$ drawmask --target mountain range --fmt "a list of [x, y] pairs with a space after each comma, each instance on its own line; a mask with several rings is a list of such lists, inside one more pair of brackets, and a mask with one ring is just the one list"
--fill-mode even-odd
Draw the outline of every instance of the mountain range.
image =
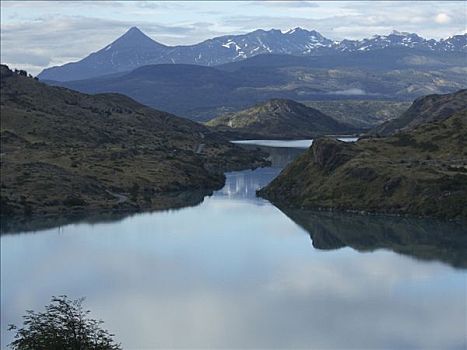
[[130, 71], [141, 66], [166, 63], [191, 64], [210, 66], [219, 65], [232, 62], [236, 62], [262, 54], [276, 54], [302, 56], [326, 55], [353, 52], [365, 52], [388, 48], [407, 48], [438, 52], [467, 52], [467, 34], [457, 35], [442, 40], [424, 39], [416, 34], [395, 31], [388, 35], [376, 35], [368, 39], [334, 41], [326, 38], [316, 31], [297, 28], [284, 32], [275, 29], [267, 30], [257, 30], [243, 35], [229, 35], [213, 38], [194, 45], [182, 46], [168, 46], [157, 42], [146, 35], [136, 27], [132, 27], [126, 33], [110, 44], [79, 61], [45, 69], [37, 76], [44, 80], [65, 81], [85, 79], [111, 74]]
[[430, 51], [413, 48], [400, 47], [366, 51], [344, 52], [337, 54], [314, 56], [298, 56], [279, 54], [268, 54], [256, 56], [239, 61], [213, 67], [183, 64], [159, 64], [140, 67], [130, 72], [125, 72], [82, 80], [49, 83], [88, 93], [116, 92], [124, 94], [148, 106], [184, 117], [197, 120], [208, 120], [225, 113], [237, 111], [267, 100], [277, 98], [306, 101], [354, 99], [367, 100], [412, 100], [420, 96], [435, 93], [441, 94], [455, 91], [467, 87], [467, 69], [465, 65], [465, 52], [444, 52]]

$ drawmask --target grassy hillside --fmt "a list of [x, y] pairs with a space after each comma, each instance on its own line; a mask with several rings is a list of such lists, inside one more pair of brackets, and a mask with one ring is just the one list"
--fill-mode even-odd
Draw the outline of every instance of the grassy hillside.
[[115, 209], [132, 211], [142, 209], [164, 208], [183, 205], [172, 193], [188, 190], [208, 192], [223, 185], [223, 170], [237, 169], [264, 164], [260, 154], [248, 152], [229, 143], [200, 124], [148, 108], [122, 95], [106, 94], [92, 96], [61, 88], [48, 86], [33, 79], [15, 74], [2, 64], [1, 69], [1, 194], [2, 216], [60, 214], [69, 214], [73, 212]]
[[467, 109], [443, 121], [424, 124], [411, 131], [384, 138], [367, 138], [351, 144], [328, 139], [318, 139], [308, 151], [298, 158], [288, 167], [270, 184], [259, 192], [260, 196], [267, 198], [283, 207], [374, 212], [446, 218], [467, 218]]
[[443, 120], [457, 112], [467, 110], [467, 90], [463, 89], [455, 93], [442, 95], [435, 94], [422, 97], [415, 100], [408, 110], [401, 115], [400, 117], [387, 122], [377, 127], [371, 131], [372, 134], [389, 135], [398, 131], [409, 130], [424, 123]]
[[380, 100], [363, 100], [352, 99], [348, 100], [334, 100], [312, 101], [299, 101], [308, 106], [316, 109], [330, 116], [340, 122], [348, 124], [358, 128], [372, 128], [385, 122], [397, 118], [410, 107], [411, 103], [407, 102]]
[[216, 130], [232, 134], [247, 135], [251, 138], [294, 139], [312, 138], [318, 135], [350, 133], [357, 131], [349, 125], [341, 123], [317, 110], [291, 100], [279, 99], [272, 99], [242, 111], [221, 116], [209, 121], [207, 125], [215, 128]]

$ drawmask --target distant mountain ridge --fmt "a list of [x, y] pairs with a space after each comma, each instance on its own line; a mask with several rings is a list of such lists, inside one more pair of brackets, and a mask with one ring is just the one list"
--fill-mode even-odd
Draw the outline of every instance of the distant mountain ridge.
[[358, 99], [407, 100], [434, 93], [441, 94], [457, 91], [467, 86], [467, 68], [465, 68], [465, 54], [460, 52], [438, 52], [407, 48], [387, 48], [370, 51], [344, 52], [338, 55], [298, 56], [275, 54], [260, 55], [240, 61], [214, 67], [182, 64], [169, 64], [147, 65], [131, 71], [84, 80], [50, 83], [87, 93], [118, 92], [133, 98], [143, 104], [181, 116], [197, 120], [208, 120], [225, 113], [237, 111], [263, 101], [275, 98], [291, 99], [296, 101]]
[[467, 34], [457, 35], [446, 39], [436, 40], [432, 39], [428, 40], [412, 33], [403, 33], [395, 31], [388, 35], [376, 35], [368, 39], [333, 41], [323, 36], [316, 31], [297, 28], [285, 32], [275, 29], [266, 31], [261, 29], [243, 35], [229, 35], [213, 38], [194, 45], [184, 46], [167, 46], [153, 40], [136, 27], [132, 27], [126, 33], [110, 44], [77, 62], [68, 63], [64, 65], [45, 69], [37, 77], [46, 80], [65, 81], [85, 79], [121, 72], [129, 71], [142, 66], [151, 64], [174, 63], [191, 64], [211, 66], [234, 62], [262, 54], [281, 54], [302, 56], [361, 51], [368, 51], [380, 49], [401, 47], [443, 52], [467, 52]]

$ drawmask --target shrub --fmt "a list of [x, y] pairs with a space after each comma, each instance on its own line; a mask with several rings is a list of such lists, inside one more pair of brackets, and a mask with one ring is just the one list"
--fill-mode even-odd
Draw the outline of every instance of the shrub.
[[23, 327], [18, 329], [14, 324], [9, 326], [9, 331], [16, 331], [15, 340], [8, 345], [15, 350], [28, 350], [30, 349], [39, 350], [114, 350], [121, 349], [120, 344], [116, 344], [113, 339], [113, 335], [101, 328], [103, 321], [98, 321], [88, 317], [90, 310], [83, 310], [82, 303], [84, 298], [73, 300], [68, 299], [66, 295], [57, 297], [52, 297], [51, 303], [45, 307], [45, 312], [35, 312], [29, 309], [24, 317]]

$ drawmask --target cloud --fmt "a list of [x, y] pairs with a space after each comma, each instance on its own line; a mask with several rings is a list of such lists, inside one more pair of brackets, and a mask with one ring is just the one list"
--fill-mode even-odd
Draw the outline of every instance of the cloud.
[[298, 8], [315, 8], [319, 7], [319, 4], [315, 2], [301, 0], [299, 1], [294, 0], [280, 1], [270, 1], [263, 0], [259, 1], [255, 1], [250, 4], [252, 4], [256, 6], [258, 5], [271, 6], [281, 7]]
[[28, 49], [16, 48], [17, 49], [10, 50], [6, 52], [2, 52], [2, 62], [14, 62], [18, 64], [23, 64], [31, 66], [35, 66], [40, 67], [49, 65], [51, 61], [49, 56], [47, 53], [35, 52]]
[[451, 17], [445, 13], [439, 13], [435, 18], [435, 22], [439, 24], [445, 24], [451, 22]]
[[[414, 7], [413, 3], [389, 2], [373, 2], [370, 9], [367, 3], [353, 2], [343, 2], [341, 6], [336, 8], [324, 2], [319, 7], [308, 12], [305, 8], [293, 15], [289, 13], [270, 12], [266, 15], [260, 16], [253, 14], [226, 17], [223, 21], [224, 26], [241, 28], [242, 31], [248, 31], [255, 27], [285, 29], [298, 26], [308, 29], [315, 29], [325, 36], [333, 40], [352, 39], [359, 39], [377, 34], [388, 34], [394, 30], [409, 32], [414, 32], [424, 37], [437, 39], [444, 38], [461, 33], [465, 30], [465, 8], [458, 3], [448, 3], [444, 12], [439, 11], [438, 5], [421, 3]], [[450, 18], [443, 27], [432, 20], [441, 12]]]
[[129, 28], [136, 25], [149, 36], [156, 40], [165, 44], [176, 43], [182, 38], [191, 36], [200, 40], [207, 36], [215, 36], [219, 33], [210, 30], [212, 23], [196, 23], [184, 25], [164, 25], [145, 22], [125, 21], [109, 19], [101, 19], [79, 16], [67, 16], [61, 17], [47, 16], [38, 18], [32, 21], [23, 21], [2, 25], [1, 38], [1, 61], [13, 67], [26, 68], [34, 74], [39, 73], [43, 68], [53, 65], [60, 65], [72, 61], [76, 61], [104, 47], [126, 32]]
[[314, 29], [332, 40], [359, 39], [377, 34], [387, 34], [394, 30], [415, 32], [425, 37], [439, 39], [466, 32], [465, 18], [466, 14], [465, 4], [458, 2], [427, 3], [421, 2], [372, 2], [371, 7], [365, 2], [317, 2], [305, 1], [195, 2], [128, 2], [124, 1], [108, 2], [56, 1], [52, 2], [1, 1], [1, 59], [21, 68], [25, 65], [32, 66], [33, 75], [49, 65], [58, 65], [80, 59], [112, 42], [132, 26], [137, 26], [153, 39], [167, 45], [188, 45], [197, 43], [213, 37], [229, 34], [243, 34], [256, 29], [276, 29], [285, 30], [299, 26], [309, 30]]
[[[93, 312], [93, 317], [104, 319], [106, 327], [114, 332], [125, 348], [338, 348], [461, 348], [464, 339], [465, 313], [464, 275], [438, 263], [423, 263], [385, 251], [361, 254], [349, 249], [329, 252], [311, 249], [308, 235], [271, 206], [255, 208], [240, 199], [234, 206], [225, 206], [214, 197], [200, 206], [176, 211], [137, 215], [116, 223], [68, 225], [58, 236], [55, 229], [27, 236], [24, 244], [17, 244], [18, 236], [2, 240], [2, 266], [8, 273], [2, 274], [2, 281], [6, 287], [2, 292], [2, 324], [21, 322], [20, 316], [26, 308], [38, 310], [55, 293], [63, 293], [73, 297], [87, 296], [86, 304]], [[216, 214], [209, 222], [199, 219], [207, 209]], [[2, 341], [13, 335], [2, 328]], [[24, 288], [24, 280], [30, 281], [30, 288]], [[36, 248], [31, 255], [31, 245]]]

